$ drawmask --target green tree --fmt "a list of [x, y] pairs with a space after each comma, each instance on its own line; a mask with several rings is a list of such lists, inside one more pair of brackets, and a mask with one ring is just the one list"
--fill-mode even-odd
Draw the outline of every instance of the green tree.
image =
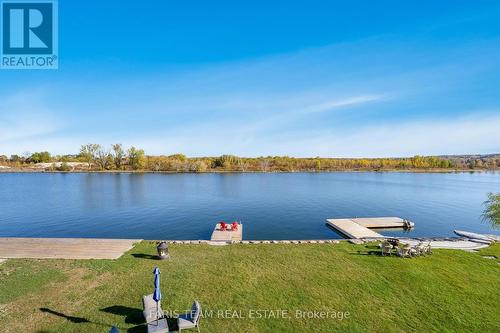
[[29, 162], [34, 163], [47, 163], [51, 161], [51, 156], [49, 152], [45, 151], [43, 152], [36, 152], [30, 155], [30, 156], [28, 159]]
[[113, 158], [110, 152], [99, 146], [99, 148], [96, 152], [95, 162], [99, 169], [104, 170], [112, 169], [114, 167], [114, 163]]
[[318, 171], [322, 170], [321, 169], [321, 162], [319, 158], [316, 158], [315, 161], [315, 169]]
[[178, 154], [169, 155], [168, 158], [173, 159], [175, 159], [179, 160], [183, 162], [185, 162], [187, 159], [186, 155], [178, 153]]
[[71, 167], [69, 166], [67, 162], [62, 162], [60, 166], [56, 169], [59, 171], [66, 172], [71, 171]]
[[82, 160], [88, 163], [88, 164], [89, 170], [94, 162], [95, 163], [98, 157], [97, 154], [101, 147], [99, 144], [85, 144], [87, 145], [82, 145], [80, 149], [80, 156]]
[[136, 149], [133, 145], [127, 152], [128, 156], [128, 163], [131, 168], [135, 170], [142, 169], [144, 168], [146, 161], [144, 150], [140, 149]]
[[216, 168], [221, 168], [225, 170], [227, 170], [231, 169], [231, 167], [237, 163], [238, 157], [233, 155], [223, 155], [221, 156], [216, 158], [213, 162], [213, 167]]
[[41, 161], [40, 154], [38, 152], [34, 152], [36, 153], [31, 154], [28, 159], [28, 162], [31, 163], [40, 163]]
[[60, 155], [59, 161], [62, 162], [70, 162], [75, 158], [71, 155], [62, 155], [61, 157]]
[[494, 226], [500, 226], [500, 193], [488, 193], [488, 199], [484, 202], [485, 208], [483, 212], [483, 219], [488, 221]]
[[125, 153], [123, 149], [122, 144], [113, 144], [112, 146], [114, 163], [116, 168], [119, 169], [122, 167], [122, 162], [125, 155]]
[[14, 154], [10, 156], [10, 161], [13, 162], [19, 162], [21, 161], [21, 157], [19, 155], [15, 154]]

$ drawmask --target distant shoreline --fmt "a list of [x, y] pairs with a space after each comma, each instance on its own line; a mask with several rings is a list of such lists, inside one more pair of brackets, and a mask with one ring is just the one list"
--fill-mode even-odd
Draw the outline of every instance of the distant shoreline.
[[112, 149], [107, 149], [98, 144], [88, 144], [81, 147], [79, 154], [53, 156], [47, 151], [29, 154], [5, 156], [0, 154], [0, 171], [7, 172], [107, 172], [111, 173], [124, 172], [155, 173], [251, 173], [336, 172], [430, 172], [435, 173], [468, 172], [472, 170], [500, 170], [500, 154], [476, 155], [458, 155], [424, 156], [416, 155], [412, 157], [386, 158], [353, 158], [269, 156], [265, 157], [241, 157], [234, 155], [226, 155], [207, 157], [188, 157], [183, 154], [177, 154], [165, 156], [145, 155], [144, 150], [133, 147], [126, 150], [119, 144], [112, 145]]
[[370, 172], [373, 173], [467, 173], [490, 172], [500, 172], [500, 169], [377, 169], [356, 169], [334, 170], [323, 170], [319, 171], [313, 170], [282, 171], [278, 170], [270, 171], [252, 171], [230, 170], [214, 170], [199, 172], [175, 171], [163, 171], [141, 170], [73, 170], [69, 171], [29, 169], [21, 168], [11, 168], [9, 169], [0, 169], [0, 174], [5, 173], [65, 173], [63, 174], [73, 173], [77, 174], [82, 173], [109, 174], [128, 174], [132, 173], [137, 174], [216, 174], [278, 174], [292, 173], [294, 174], [305, 173], [355, 173], [353, 172], [366, 173]]

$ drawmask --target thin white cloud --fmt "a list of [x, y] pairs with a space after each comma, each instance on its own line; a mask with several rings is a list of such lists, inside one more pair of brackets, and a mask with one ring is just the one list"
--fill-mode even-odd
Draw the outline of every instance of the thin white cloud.
[[16, 141], [31, 140], [36, 141], [36, 139], [42, 136], [53, 133], [62, 127], [62, 122], [60, 117], [56, 117], [47, 105], [44, 99], [45, 96], [43, 92], [37, 91], [28, 93], [23, 91], [7, 96], [3, 96], [0, 102], [0, 147], [4, 148], [16, 143]]
[[[271, 104], [263, 108], [269, 110], [269, 115], [254, 121], [246, 122], [241, 126], [236, 125], [239, 129], [239, 133], [244, 133], [247, 135], [258, 135], [262, 132], [268, 131], [273, 129], [277, 131], [285, 125], [299, 121], [304, 117], [314, 113], [339, 111], [362, 105], [371, 102], [381, 101], [384, 100], [384, 95], [360, 95], [348, 97], [332, 99], [326, 102], [317, 103], [309, 100], [311, 97], [304, 97], [299, 100], [296, 98], [288, 103], [281, 103], [278, 107]], [[236, 127], [233, 124], [231, 127]]]
[[304, 112], [310, 113], [330, 111], [346, 107], [354, 106], [370, 102], [379, 101], [384, 99], [384, 95], [378, 95], [372, 94], [374, 95], [363, 95], [351, 97], [343, 99], [336, 99], [328, 102], [310, 106], [305, 108]]
[[279, 132], [273, 135], [251, 135], [237, 126], [225, 131], [215, 124], [170, 133], [160, 136], [140, 136], [130, 139], [126, 144], [134, 144], [147, 148], [148, 153], [165, 154], [180, 152], [193, 156], [219, 155], [225, 153], [248, 156], [286, 155], [302, 157], [320, 156], [331, 157], [400, 157], [418, 155], [464, 154], [471, 153], [489, 153], [500, 152], [500, 115], [488, 114], [452, 119], [399, 122], [388, 124], [381, 123], [377, 125], [366, 126], [351, 130], [338, 128], [318, 133], [306, 130], [283, 133]]
[[[216, 124], [210, 124], [153, 135], [134, 135], [125, 139], [111, 135], [101, 135], [93, 137], [92, 141], [106, 145], [116, 142], [121, 142], [126, 146], [133, 145], [144, 148], [148, 154], [169, 154], [181, 152], [191, 156], [215, 156], [227, 153], [245, 156], [285, 155], [301, 157], [321, 156], [330, 157], [398, 157], [420, 155], [460, 154], [475, 153], [500, 153], [500, 116], [491, 114], [436, 121], [431, 120], [404, 122], [366, 126], [352, 130], [337, 128], [326, 131], [316, 132], [307, 130], [263, 135], [249, 133], [242, 125], [229, 128], [222, 128]], [[87, 136], [76, 136], [28, 138], [9, 143], [10, 153], [29, 151], [47, 150], [57, 153], [77, 153], [80, 144], [90, 141]]]
[[304, 156], [361, 157], [398, 157], [420, 155], [464, 154], [487, 153], [500, 153], [500, 115], [477, 115], [452, 119], [414, 121], [408, 122], [399, 122], [387, 124], [382, 123], [365, 126], [354, 129], [335, 129], [330, 132], [314, 133], [303, 133], [302, 138], [298, 139], [288, 147], [284, 145], [275, 145], [272, 149], [291, 155]]

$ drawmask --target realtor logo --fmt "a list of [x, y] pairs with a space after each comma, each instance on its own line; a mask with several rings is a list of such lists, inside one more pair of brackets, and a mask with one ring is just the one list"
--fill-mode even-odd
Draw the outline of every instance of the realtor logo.
[[0, 2], [1, 10], [1, 58], [0, 67], [3, 69], [55, 69], [58, 67], [57, 28], [57, 2], [54, 0], [23, 0], [4, 0]]

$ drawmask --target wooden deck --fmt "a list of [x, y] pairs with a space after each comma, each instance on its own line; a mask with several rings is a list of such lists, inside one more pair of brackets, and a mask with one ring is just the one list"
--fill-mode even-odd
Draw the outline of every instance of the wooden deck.
[[132, 248], [134, 244], [141, 241], [140, 239], [104, 239], [70, 238], [0, 238], [0, 258], [24, 258], [47, 259], [117, 259], [124, 253]]
[[363, 218], [341, 219], [327, 219], [327, 224], [347, 237], [352, 239], [363, 238], [383, 238], [384, 236], [370, 229], [371, 228], [401, 228], [412, 227], [413, 223], [409, 222], [397, 217], [377, 217], [375, 218]]
[[404, 219], [397, 217], [375, 217], [373, 218], [355, 218], [349, 219], [360, 225], [367, 228], [404, 228], [408, 227], [408, 222], [411, 229], [415, 225], [411, 222], [407, 221], [406, 223]]
[[240, 241], [242, 240], [243, 228], [243, 224], [240, 223], [237, 230], [233, 231], [232, 229], [231, 231], [231, 227], [229, 224], [226, 231], [221, 231], [220, 228], [220, 224], [218, 223], [215, 227], [213, 232], [211, 236], [211, 241], [214, 242], [226, 242], [228, 243], [234, 241]]

